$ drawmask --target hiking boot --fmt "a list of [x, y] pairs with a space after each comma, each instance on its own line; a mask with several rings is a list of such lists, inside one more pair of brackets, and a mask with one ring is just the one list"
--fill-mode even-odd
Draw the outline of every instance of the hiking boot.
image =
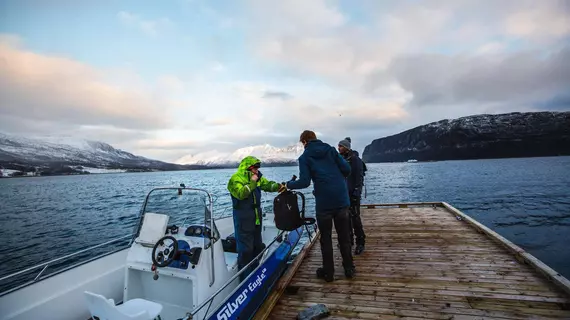
[[349, 268], [345, 268], [345, 276], [350, 279], [353, 278], [356, 272], [356, 270], [354, 266], [353, 266]]
[[323, 268], [318, 268], [316, 272], [317, 276], [317, 278], [322, 279], [323, 279], [327, 282], [331, 282], [334, 280], [334, 276], [330, 274], [326, 274]]
[[357, 245], [354, 252], [355, 255], [359, 255], [363, 252], [365, 248], [364, 245]]

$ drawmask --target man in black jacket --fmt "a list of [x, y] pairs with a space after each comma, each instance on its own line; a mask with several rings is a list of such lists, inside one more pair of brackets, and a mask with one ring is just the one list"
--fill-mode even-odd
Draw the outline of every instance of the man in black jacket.
[[357, 255], [361, 254], [364, 250], [365, 244], [365, 235], [360, 215], [360, 204], [364, 178], [363, 163], [357, 151], [351, 149], [351, 137], [346, 137], [345, 139], [340, 141], [338, 145], [339, 152], [350, 165], [351, 169], [350, 175], [347, 178], [347, 183], [350, 201], [350, 213], [351, 219], [350, 237], [351, 245], [353, 244], [354, 236], [356, 236], [356, 246], [354, 254]]

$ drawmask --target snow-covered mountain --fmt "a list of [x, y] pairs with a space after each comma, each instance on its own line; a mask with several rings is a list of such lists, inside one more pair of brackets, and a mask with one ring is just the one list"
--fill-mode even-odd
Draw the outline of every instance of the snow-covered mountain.
[[277, 165], [295, 164], [298, 158], [304, 151], [302, 144], [298, 144], [281, 148], [275, 147], [265, 143], [264, 145], [250, 146], [238, 149], [231, 153], [220, 153], [216, 151], [212, 151], [201, 153], [194, 155], [187, 155], [177, 160], [175, 163], [189, 165], [198, 165], [212, 167], [224, 167], [228, 166], [235, 167], [245, 156], [254, 156], [260, 159], [264, 164]]
[[427, 124], [387, 137], [374, 140], [363, 152], [363, 160], [367, 162], [400, 162], [412, 159], [423, 161], [476, 159], [570, 155], [570, 112], [515, 112], [504, 114], [486, 114], [463, 117], [456, 119], [447, 119]]
[[0, 133], [0, 163], [5, 164], [16, 164], [32, 166], [48, 166], [56, 164], [71, 165], [78, 165], [96, 168], [153, 169], [175, 169], [179, 166], [134, 155], [128, 152], [115, 148], [108, 144], [103, 142], [86, 140], [69, 137], [53, 137], [27, 138]]

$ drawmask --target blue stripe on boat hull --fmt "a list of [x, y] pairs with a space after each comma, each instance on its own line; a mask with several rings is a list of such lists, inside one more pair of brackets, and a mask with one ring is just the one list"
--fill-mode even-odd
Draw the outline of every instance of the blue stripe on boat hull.
[[287, 266], [287, 261], [291, 253], [298, 242], [303, 232], [303, 227], [297, 229], [289, 233], [288, 236], [270, 256], [257, 268], [250, 275], [217, 310], [211, 314], [208, 320], [222, 320], [245, 319], [250, 319], [264, 302], [265, 298], [270, 292], [277, 280], [280, 278]]

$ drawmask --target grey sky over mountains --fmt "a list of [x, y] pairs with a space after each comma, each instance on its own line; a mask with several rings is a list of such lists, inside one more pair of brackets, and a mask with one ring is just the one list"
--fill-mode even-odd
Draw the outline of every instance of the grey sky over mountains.
[[[160, 15], [151, 16], [143, 6], [118, 10], [101, 4], [96, 10], [109, 11], [108, 32], [129, 32], [127, 37], [93, 43], [97, 48], [84, 53], [71, 29], [58, 29], [49, 34], [61, 41], [61, 47], [41, 41], [26, 28], [25, 20], [1, 19], [10, 15], [35, 18], [36, 9], [7, 6], [0, 18], [0, 79], [0, 132], [23, 135], [61, 134], [104, 141], [133, 153], [165, 161], [173, 161], [184, 155], [208, 151], [228, 152], [249, 145], [267, 143], [280, 147], [296, 143], [300, 132], [305, 129], [315, 130], [323, 140], [332, 144], [347, 136], [352, 138], [354, 147], [360, 151], [373, 139], [392, 134], [429, 122], [475, 114], [570, 109], [570, 1], [411, 1], [389, 2], [367, 1], [290, 1], [274, 3], [258, 0], [250, 0], [235, 8], [220, 7], [206, 1], [165, 5]], [[201, 33], [185, 24], [193, 11], [202, 13], [203, 22], [213, 27]], [[90, 17], [88, 10], [75, 6], [65, 9], [80, 16]], [[150, 58], [136, 45], [147, 46], [159, 54]], [[159, 66], [167, 63], [180, 66], [172, 70]], [[94, 24], [89, 32], [105, 32]]]

